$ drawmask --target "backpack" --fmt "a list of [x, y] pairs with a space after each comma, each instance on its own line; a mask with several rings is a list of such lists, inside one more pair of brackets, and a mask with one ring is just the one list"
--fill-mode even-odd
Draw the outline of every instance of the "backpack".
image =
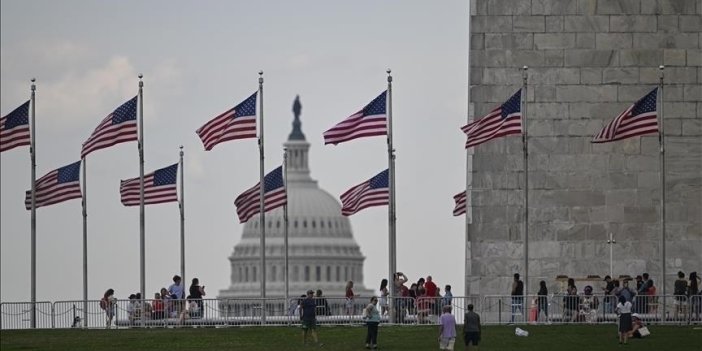
[[100, 307], [102, 310], [106, 310], [108, 305], [108, 302], [106, 298], [104, 296], [100, 301], [99, 303]]

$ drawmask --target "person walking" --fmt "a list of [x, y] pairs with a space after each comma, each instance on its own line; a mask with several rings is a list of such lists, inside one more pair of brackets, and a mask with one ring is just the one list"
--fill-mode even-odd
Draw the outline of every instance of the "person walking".
[[[472, 303], [467, 306], [467, 311], [464, 316], [464, 326], [463, 330], [464, 338], [465, 350], [467, 351], [470, 349], [477, 350], [479, 343], [481, 339], [481, 327], [480, 316], [474, 312], [474, 307]], [[471, 344], [473, 347], [469, 348]]]
[[321, 347], [323, 345], [318, 340], [316, 321], [316, 303], [314, 299], [314, 290], [308, 290], [305, 299], [302, 300], [300, 306], [300, 311], [301, 325], [303, 332], [303, 345], [307, 345], [309, 336], [311, 335], [313, 342]]
[[455, 318], [451, 313], [452, 308], [449, 304], [443, 307], [443, 312], [439, 319], [439, 344], [440, 350], [453, 350], [455, 342], [456, 336], [456, 322]]
[[365, 319], [367, 327], [367, 332], [365, 346], [366, 349], [376, 349], [377, 345], [378, 327], [380, 323], [380, 313], [377, 308], [378, 301], [377, 297], [374, 296], [370, 298], [370, 303], [364, 308], [363, 315], [363, 319]]

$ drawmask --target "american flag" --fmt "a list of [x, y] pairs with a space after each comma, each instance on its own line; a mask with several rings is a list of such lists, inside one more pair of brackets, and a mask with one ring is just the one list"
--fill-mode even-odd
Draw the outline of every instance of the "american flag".
[[521, 110], [520, 111], [521, 95], [521, 89], [504, 103], [480, 119], [472, 122], [460, 129], [467, 135], [467, 140], [465, 146], [467, 148], [478, 145], [493, 139], [508, 135], [522, 133]]
[[464, 191], [457, 194], [453, 197], [455, 201], [455, 207], [453, 211], [453, 215], [455, 216], [459, 216], [466, 213], [466, 195], [467, 193], [468, 192]]
[[640, 135], [654, 133], [658, 133], [657, 110], [656, 104], [657, 94], [657, 87], [628, 108], [609, 123], [593, 138], [592, 143], [602, 143], [620, 140]]
[[[37, 180], [35, 185], [36, 207], [46, 206], [73, 199], [82, 197], [79, 179], [81, 160], [72, 164], [54, 170]], [[26, 191], [25, 206], [27, 210], [31, 210], [31, 190]]]
[[255, 93], [233, 108], [219, 115], [195, 131], [200, 138], [206, 150], [210, 150], [216, 145], [222, 142], [238, 139], [252, 138], [256, 138], [256, 109], [257, 93]]
[[[145, 205], [169, 202], [178, 202], [176, 180], [177, 182], [178, 163], [170, 166], [157, 170], [144, 176], [144, 203]], [[124, 206], [136, 206], [140, 205], [140, 177], [120, 181], [120, 189], [121, 201]]]
[[29, 106], [30, 102], [29, 100], [18, 107], [7, 115], [0, 119], [0, 152], [9, 150], [19, 146], [30, 145], [31, 143], [29, 120]]
[[367, 207], [389, 205], [389, 189], [388, 170], [386, 169], [367, 181], [353, 187], [340, 196], [342, 203], [342, 215], [349, 216], [354, 214]]
[[357, 138], [382, 135], [387, 135], [387, 126], [386, 101], [387, 91], [384, 91], [361, 110], [323, 133], [325, 144], [338, 144], [342, 142], [349, 141]]
[[106, 117], [97, 127], [90, 136], [83, 144], [81, 152], [81, 158], [83, 158], [93, 151], [109, 147], [120, 143], [138, 140], [137, 115], [137, 96], [124, 103]]
[[[283, 180], [282, 165], [269, 173], [264, 178], [264, 211], [266, 212], [287, 204], [287, 198], [286, 191]], [[254, 215], [260, 212], [260, 182], [243, 193], [236, 198], [234, 203], [236, 207], [237, 213], [241, 223], [247, 222]]]

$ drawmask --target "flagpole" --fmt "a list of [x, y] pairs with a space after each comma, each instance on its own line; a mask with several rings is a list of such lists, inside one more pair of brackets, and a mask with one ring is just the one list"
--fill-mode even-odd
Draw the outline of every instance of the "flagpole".
[[31, 92], [31, 132], [30, 151], [31, 173], [31, 250], [31, 301], [32, 305], [31, 322], [31, 328], [36, 328], [36, 155], [35, 132], [35, 95], [36, 87], [35, 83], [36, 79], [32, 77]]
[[[389, 192], [389, 277], [388, 281], [394, 283], [394, 276], [397, 270], [396, 267], [396, 222], [395, 199], [395, 158], [392, 135], [392, 80], [391, 69], [386, 69], [388, 86], [387, 95], [388, 135], [387, 139], [388, 149], [388, 156], [389, 168], [388, 167]], [[402, 313], [399, 311], [395, 311], [392, 307], [389, 310], [389, 317], [391, 321], [395, 322], [395, 313]], [[399, 298], [399, 296], [390, 296], [394, 298]]]
[[[471, 205], [469, 197], [469, 190], [472, 186], [472, 156], [470, 148], [466, 148], [466, 169], [465, 180], [466, 184], [465, 191], [465, 203], [466, 209], [464, 227], [465, 234], [464, 271], [464, 296], [468, 296], [471, 291], [470, 284], [473, 280], [472, 265], [472, 246], [469, 226], [471, 221]], [[468, 29], [467, 42], [468, 53], [467, 54], [468, 61], [467, 78], [467, 125], [472, 121], [471, 114], [471, 64], [470, 60], [471, 44], [471, 34], [470, 30], [471, 22], [471, 4], [469, 1], [468, 6], [468, 21], [467, 25]], [[470, 275], [471, 280], [467, 279]]]
[[84, 314], [83, 319], [83, 325], [86, 329], [88, 326], [88, 256], [87, 240], [88, 236], [87, 227], [87, 160], [84, 156], [81, 160], [82, 168], [82, 182], [83, 180], [82, 199], [83, 235], [83, 292], [84, 306], [83, 310]]
[[263, 98], [263, 72], [262, 69], [259, 73], [259, 89], [258, 93], [259, 107], [259, 117], [260, 127], [259, 140], [260, 162], [259, 202], [261, 235], [260, 240], [260, 256], [261, 266], [260, 285], [262, 302], [261, 315], [261, 323], [265, 325], [266, 315], [265, 303], [266, 293], [266, 271], [265, 248], [265, 226], [264, 195], [265, 191], [264, 164], [264, 131]]
[[[287, 311], [289, 301], [289, 274], [288, 276], [289, 268], [289, 226], [288, 211], [287, 200], [286, 203], [283, 207], [284, 213], [284, 249], [285, 253], [284, 260], [285, 284], [285, 307]], [[284, 149], [284, 184], [285, 188], [286, 200], [288, 197], [287, 177], [288, 159], [288, 150], [286, 146]]]
[[[142, 82], [143, 74], [138, 74], [139, 82], [139, 99], [139, 108], [138, 141], [139, 160], [140, 182], [140, 290], [142, 299], [146, 298], [145, 289], [146, 291], [145, 272], [145, 222], [144, 199], [144, 148], [143, 125], [143, 80]], [[145, 323], [145, 315], [142, 313], [142, 323]]]
[[180, 199], [179, 203], [180, 221], [180, 268], [182, 280], [185, 284], [186, 280], [185, 275], [185, 211], [184, 207], [185, 202], [184, 189], [184, 158], [183, 145], [180, 145], [179, 159], [180, 183]]
[[527, 90], [528, 66], [523, 66], [523, 71], [522, 75], [523, 81], [523, 88], [521, 93], [522, 113], [523, 146], [524, 164], [524, 217], [525, 215], [524, 224], [524, 293], [528, 295], [529, 278], [528, 243], [529, 210], [528, 203], [528, 173], [528, 145], [527, 122]]
[[661, 200], [660, 214], [661, 220], [661, 233], [660, 244], [662, 281], [663, 309], [665, 312], [666, 304], [665, 298], [666, 292], [666, 255], [665, 251], [666, 239], [666, 229], [665, 206], [666, 202], [665, 163], [664, 121], [664, 90], [664, 65], [659, 65], [659, 89], [658, 93], [660, 97], [660, 103], [659, 107], [660, 113], [658, 125], [659, 131], [659, 144], [660, 150], [659, 154], [660, 162]]

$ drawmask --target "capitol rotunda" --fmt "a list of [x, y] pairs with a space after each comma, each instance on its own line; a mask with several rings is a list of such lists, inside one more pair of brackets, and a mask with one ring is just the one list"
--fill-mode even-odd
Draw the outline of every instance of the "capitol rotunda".
[[[346, 281], [354, 281], [354, 293], [369, 297], [373, 292], [365, 288], [363, 282], [363, 264], [365, 258], [354, 238], [349, 218], [341, 215], [341, 206], [337, 199], [317, 185], [317, 181], [311, 178], [309, 164], [309, 145], [302, 131], [300, 117], [301, 107], [298, 96], [293, 105], [294, 118], [292, 131], [284, 145], [288, 152], [287, 170], [289, 273], [289, 296], [299, 296], [309, 289], [321, 289], [326, 297], [344, 297]], [[219, 293], [219, 299], [255, 297], [260, 297], [260, 215], [255, 215], [244, 225], [241, 241], [235, 245], [233, 252], [229, 258], [231, 265], [230, 286]], [[284, 297], [285, 291], [285, 277], [284, 214], [282, 206], [266, 213], [266, 297]]]

